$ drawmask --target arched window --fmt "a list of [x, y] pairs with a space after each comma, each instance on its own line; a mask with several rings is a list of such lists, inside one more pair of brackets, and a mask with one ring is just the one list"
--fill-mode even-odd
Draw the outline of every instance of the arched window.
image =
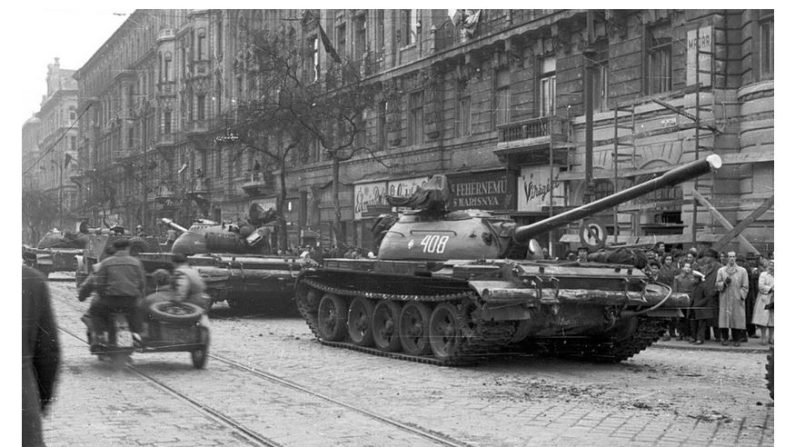
[[207, 51], [207, 39], [206, 30], [203, 28], [199, 30], [197, 36], [197, 60], [208, 60]]

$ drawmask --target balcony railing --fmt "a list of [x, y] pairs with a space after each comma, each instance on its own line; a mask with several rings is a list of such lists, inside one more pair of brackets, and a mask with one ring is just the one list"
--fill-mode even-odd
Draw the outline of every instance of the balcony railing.
[[211, 190], [211, 178], [203, 177], [196, 177], [192, 178], [188, 189], [188, 193], [199, 194], [208, 194]]
[[543, 117], [500, 125], [498, 127], [498, 143], [504, 143], [522, 140], [534, 139], [535, 138], [565, 135], [564, 128], [564, 119], [553, 116]]
[[[455, 23], [451, 20], [445, 21], [435, 31], [434, 39], [435, 51], [442, 51], [481, 37], [497, 33], [517, 23], [524, 23], [535, 20], [555, 12], [557, 10], [539, 10], [535, 9], [517, 10], [485, 10], [481, 10], [476, 22], [466, 26], [461, 22]], [[511, 21], [506, 20], [510, 14]], [[475, 20], [470, 17], [470, 21]]]
[[259, 172], [253, 172], [248, 174], [248, 178], [241, 186], [244, 191], [250, 196], [263, 195], [271, 193], [274, 191], [274, 180], [271, 174]]

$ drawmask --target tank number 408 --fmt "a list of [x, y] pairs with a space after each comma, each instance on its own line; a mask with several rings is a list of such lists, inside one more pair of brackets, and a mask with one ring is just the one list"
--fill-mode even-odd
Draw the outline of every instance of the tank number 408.
[[428, 253], [436, 253], [441, 254], [445, 252], [446, 245], [449, 240], [449, 236], [430, 235], [426, 235], [420, 243], [423, 248], [423, 252]]

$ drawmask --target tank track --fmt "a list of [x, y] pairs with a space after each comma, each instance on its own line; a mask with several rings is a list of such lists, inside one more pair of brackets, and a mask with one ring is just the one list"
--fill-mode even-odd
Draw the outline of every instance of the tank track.
[[622, 340], [612, 339], [603, 340], [585, 339], [570, 339], [555, 342], [552, 346], [548, 346], [550, 353], [563, 357], [581, 359], [602, 363], [617, 363], [632, 357], [653, 344], [666, 330], [666, 320], [640, 317], [638, 321], [638, 326], [635, 332], [627, 338]]
[[462, 332], [463, 339], [455, 356], [448, 359], [440, 359], [433, 356], [420, 356], [399, 352], [386, 352], [373, 347], [360, 346], [348, 341], [327, 341], [320, 337], [317, 325], [317, 303], [313, 306], [296, 294], [296, 302], [299, 312], [318, 341], [323, 345], [354, 350], [384, 357], [440, 366], [461, 366], [474, 364], [488, 356], [501, 351], [508, 345], [515, 331], [515, 325], [511, 322], [480, 322], [464, 321], [466, 303], [474, 298], [474, 292], [467, 290], [454, 293], [434, 295], [397, 295], [366, 291], [354, 291], [333, 287], [307, 278], [302, 281], [307, 286], [323, 292], [348, 297], [360, 296], [371, 299], [384, 300], [392, 300], [400, 302], [415, 301], [430, 303], [448, 302], [454, 304], [459, 310], [457, 317], [459, 326], [463, 328]]

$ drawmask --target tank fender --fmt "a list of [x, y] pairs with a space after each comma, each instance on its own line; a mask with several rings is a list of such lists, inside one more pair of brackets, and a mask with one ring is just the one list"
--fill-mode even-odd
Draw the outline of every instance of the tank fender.
[[483, 280], [485, 281], [470, 281], [469, 284], [477, 293], [481, 300], [485, 303], [499, 304], [522, 303], [529, 303], [537, 298], [535, 289], [525, 288], [518, 288], [514, 282], [510, 281], [501, 281], [497, 280], [491, 281]]

